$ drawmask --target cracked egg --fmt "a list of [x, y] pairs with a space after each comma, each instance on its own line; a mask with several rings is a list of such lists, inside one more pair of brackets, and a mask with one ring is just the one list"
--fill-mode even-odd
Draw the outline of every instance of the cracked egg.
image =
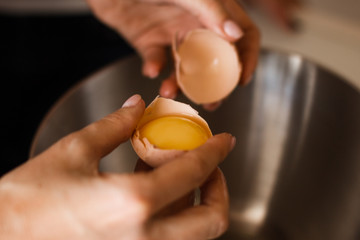
[[212, 135], [211, 131], [206, 121], [199, 116], [198, 112], [189, 105], [173, 100], [161, 97], [157, 97], [145, 110], [144, 114], [140, 120], [131, 138], [131, 141], [133, 148], [139, 157], [151, 166], [155, 167], [160, 165], [168, 160], [180, 155], [185, 151], [195, 149], [207, 141]]
[[187, 34], [182, 42], [178, 45], [176, 37], [173, 46], [173, 52], [175, 60], [175, 67], [177, 83], [184, 94], [192, 101], [197, 104], [207, 104], [216, 102], [221, 100], [228, 96], [237, 86], [240, 78], [241, 70], [240, 60], [235, 46], [231, 43], [209, 30], [203, 29], [195, 29]]

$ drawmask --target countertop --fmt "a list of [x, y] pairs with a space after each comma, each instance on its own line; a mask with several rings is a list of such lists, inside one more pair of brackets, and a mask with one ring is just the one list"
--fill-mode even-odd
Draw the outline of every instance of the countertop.
[[[249, 11], [252, 17], [260, 29], [262, 34], [262, 46], [268, 48], [300, 54], [306, 58], [311, 60], [327, 68], [345, 78], [351, 84], [355, 87], [360, 90], [360, 15], [349, 14], [357, 8], [360, 13], [360, 0], [355, 4], [344, 6], [347, 1], [337, 1], [339, 6], [334, 3], [326, 8], [320, 9], [319, 5], [304, 7], [296, 12], [296, 19], [298, 19], [300, 24], [300, 31], [293, 33], [284, 31], [277, 26], [263, 15], [255, 11]], [[333, 0], [321, 0], [332, 4]], [[334, 11], [338, 7], [343, 11]], [[350, 12], [346, 15], [346, 8]]]

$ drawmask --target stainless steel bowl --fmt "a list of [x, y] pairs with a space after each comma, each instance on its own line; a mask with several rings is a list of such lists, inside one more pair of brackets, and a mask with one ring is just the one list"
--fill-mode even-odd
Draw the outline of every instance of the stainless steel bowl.
[[[231, 222], [229, 230], [221, 239], [262, 239], [337, 240], [360, 239], [360, 93], [338, 76], [296, 54], [288, 54], [265, 50], [262, 52], [255, 78], [249, 86], [237, 89], [216, 112], [206, 112], [198, 107], [199, 112], [208, 122], [214, 133], [227, 131], [237, 136], [237, 146], [221, 166], [228, 181], [231, 201]], [[157, 94], [160, 81], [146, 79], [141, 74], [141, 61], [136, 55], [114, 63], [91, 76], [65, 94], [50, 111], [39, 128], [33, 143], [31, 154], [33, 156], [41, 152], [63, 136], [92, 122], [119, 108], [126, 99], [135, 93], [140, 93], [148, 104]], [[100, 162], [102, 171], [126, 172], [131, 171], [137, 158], [129, 143], [121, 146]], [[184, 97], [178, 99], [187, 103]]]

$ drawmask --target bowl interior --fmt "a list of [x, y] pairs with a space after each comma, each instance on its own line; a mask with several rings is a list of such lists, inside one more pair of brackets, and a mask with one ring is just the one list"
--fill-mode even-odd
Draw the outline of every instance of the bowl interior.
[[[257, 70], [252, 82], [246, 88], [238, 87], [219, 109], [213, 112], [207, 112], [192, 104], [208, 122], [214, 133], [229, 132], [237, 137], [237, 146], [221, 166], [227, 179], [230, 195], [230, 229], [221, 239], [317, 239], [360, 239], [360, 93], [335, 74], [295, 54], [286, 54], [263, 49]], [[148, 80], [141, 75], [141, 60], [136, 55], [114, 63], [94, 74], [66, 93], [50, 111], [39, 128], [33, 143], [31, 154], [33, 156], [41, 152], [63, 136], [92, 122], [119, 108], [125, 100], [133, 94], [140, 93], [148, 105], [158, 93], [161, 80]], [[132, 171], [137, 158], [129, 143], [125, 143], [101, 161], [101, 171], [126, 172]], [[189, 103], [184, 97], [180, 96], [178, 100]], [[164, 78], [170, 71], [166, 71], [159, 79]]]

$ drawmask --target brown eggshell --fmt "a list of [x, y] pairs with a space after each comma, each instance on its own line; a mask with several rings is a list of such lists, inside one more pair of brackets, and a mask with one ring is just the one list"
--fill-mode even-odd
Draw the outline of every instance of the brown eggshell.
[[241, 66], [238, 54], [234, 45], [209, 30], [203, 29], [197, 29], [189, 32], [181, 43], [179, 44], [176, 38], [173, 44], [173, 52], [175, 59], [175, 67], [177, 83], [184, 94], [193, 102], [199, 104], [207, 104], [216, 102], [221, 100], [228, 96], [237, 86], [241, 75]]
[[139, 129], [147, 123], [155, 119], [167, 116], [177, 116], [184, 117], [191, 120], [195, 122], [201, 126], [207, 131], [209, 136], [212, 136], [211, 130], [205, 120], [199, 116], [197, 111], [195, 110], [189, 105], [169, 99], [160, 97], [157, 97], [145, 110], [143, 117], [140, 120], [131, 138], [131, 142], [134, 150], [141, 159], [151, 166], [156, 167], [184, 153], [186, 151], [176, 150], [166, 150], [157, 148], [150, 143], [146, 138], [140, 139]]

